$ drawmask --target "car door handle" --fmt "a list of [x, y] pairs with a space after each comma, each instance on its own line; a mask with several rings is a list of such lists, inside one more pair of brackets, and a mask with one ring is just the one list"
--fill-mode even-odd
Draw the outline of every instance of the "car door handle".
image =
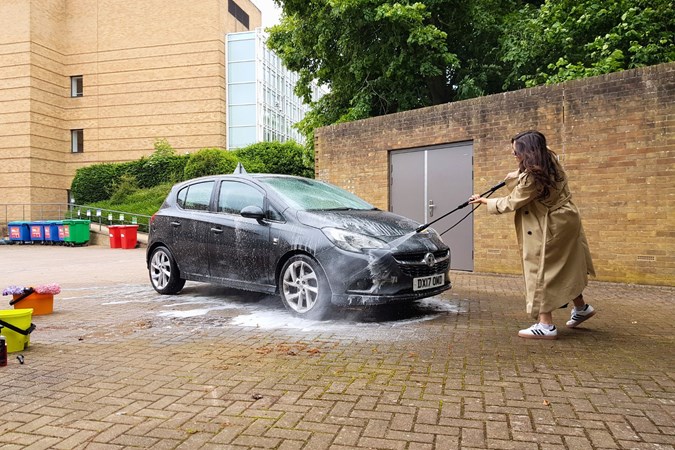
[[211, 228], [210, 230], [215, 233], [218, 234], [219, 234], [223, 233], [223, 229], [219, 228]]
[[180, 222], [176, 221], [172, 221], [171, 224], [174, 227], [178, 227], [182, 224]]

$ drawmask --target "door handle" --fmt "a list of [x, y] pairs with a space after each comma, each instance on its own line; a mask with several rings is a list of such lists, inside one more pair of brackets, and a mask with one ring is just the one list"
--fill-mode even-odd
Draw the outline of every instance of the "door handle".
[[223, 229], [219, 228], [211, 228], [210, 230], [215, 233], [218, 234], [219, 234], [223, 233]]
[[182, 224], [180, 222], [176, 221], [172, 221], [170, 224], [174, 227], [178, 227]]
[[429, 200], [428, 207], [429, 213], [429, 217], [433, 217], [433, 213], [435, 206], [433, 200]]

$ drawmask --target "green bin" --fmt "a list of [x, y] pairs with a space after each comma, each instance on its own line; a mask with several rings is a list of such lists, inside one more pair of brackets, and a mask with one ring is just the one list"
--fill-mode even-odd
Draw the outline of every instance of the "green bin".
[[90, 220], [74, 219], [67, 219], [63, 221], [64, 227], [64, 243], [67, 245], [78, 245], [88, 243], [90, 239]]

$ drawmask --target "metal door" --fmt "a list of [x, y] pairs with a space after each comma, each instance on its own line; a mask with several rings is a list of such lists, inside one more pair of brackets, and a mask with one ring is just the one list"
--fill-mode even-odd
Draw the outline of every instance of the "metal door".
[[[473, 192], [473, 148], [471, 142], [457, 143], [391, 152], [390, 163], [390, 199], [391, 211], [423, 223], [430, 222], [455, 208], [466, 201]], [[451, 269], [473, 271], [473, 217], [469, 217], [450, 231], [444, 232], [470, 211], [470, 207], [466, 207], [446, 217], [432, 226], [441, 236], [443, 240], [451, 249], [452, 254]]]

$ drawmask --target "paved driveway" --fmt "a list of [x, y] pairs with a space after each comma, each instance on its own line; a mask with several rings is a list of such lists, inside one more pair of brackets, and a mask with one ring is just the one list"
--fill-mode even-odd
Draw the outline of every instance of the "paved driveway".
[[[585, 293], [599, 313], [581, 329], [564, 329], [568, 311], [553, 314], [555, 322], [562, 326], [558, 341], [525, 341], [516, 336], [517, 330], [531, 324], [525, 313], [521, 278], [482, 274], [452, 273], [453, 290], [409, 308], [344, 311], [328, 322], [299, 321], [288, 314], [278, 300], [190, 282], [179, 296], [160, 296], [150, 288], [144, 263], [144, 249], [123, 250], [97, 246], [75, 248], [13, 245], [0, 247], [0, 286], [58, 283], [62, 286], [52, 315], [32, 317], [37, 326], [21, 365], [12, 352], [8, 366], [0, 369], [0, 448], [115, 449], [127, 448], [304, 449], [674, 449], [675, 441], [675, 288], [593, 283]], [[0, 297], [6, 310], [10, 297]]]

